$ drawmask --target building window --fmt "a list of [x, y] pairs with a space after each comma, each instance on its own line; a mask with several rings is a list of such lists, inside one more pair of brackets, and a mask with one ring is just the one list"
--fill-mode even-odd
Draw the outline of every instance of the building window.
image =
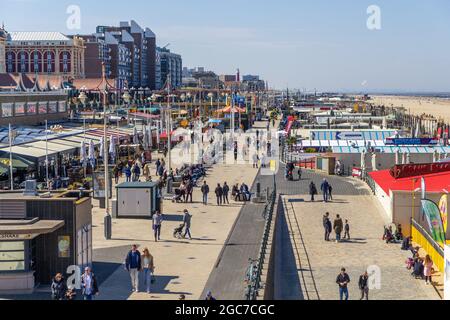
[[23, 51], [22, 50], [19, 54], [19, 72], [24, 73], [30, 72], [28, 67], [29, 65], [28, 53]]
[[16, 72], [16, 54], [13, 52], [7, 52], [6, 56], [7, 70], [8, 73], [12, 73]]
[[45, 114], [49, 113], [47, 111], [47, 103], [39, 103], [39, 105], [38, 110], [39, 114]]
[[15, 116], [24, 116], [25, 114], [25, 103], [16, 103], [15, 108]]
[[34, 103], [28, 103], [26, 108], [27, 110], [27, 115], [33, 115], [37, 113], [37, 111], [36, 104]]
[[8, 104], [3, 103], [2, 106], [2, 116], [3, 118], [8, 117], [12, 117], [13, 115], [13, 106], [15, 106], [11, 103], [6, 103]]
[[57, 109], [58, 103], [56, 102], [49, 102], [48, 109], [48, 113], [57, 113]]
[[60, 55], [60, 71], [66, 73], [72, 72], [71, 71], [71, 54], [68, 52], [61, 52]]
[[32, 68], [31, 72], [35, 73], [38, 72], [42, 72], [42, 54], [38, 51], [34, 51], [32, 54], [31, 63], [32, 61], [31, 70]]
[[25, 243], [22, 241], [7, 241], [3, 242], [0, 242], [0, 271], [25, 271]]
[[50, 51], [46, 51], [44, 55], [44, 72], [49, 73], [53, 73], [55, 70], [55, 56], [54, 52]]

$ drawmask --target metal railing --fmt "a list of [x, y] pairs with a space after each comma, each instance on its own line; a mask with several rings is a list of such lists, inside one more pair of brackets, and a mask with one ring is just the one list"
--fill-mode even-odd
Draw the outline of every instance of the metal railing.
[[265, 220], [264, 230], [258, 258], [255, 260], [250, 259], [250, 264], [246, 274], [246, 280], [247, 286], [245, 292], [245, 296], [246, 300], [256, 300], [259, 295], [259, 290], [262, 289], [261, 279], [263, 267], [269, 244], [269, 239], [271, 231], [273, 216], [277, 193], [276, 188], [276, 184], [274, 184], [274, 189], [269, 198], [263, 211], [262, 215]]

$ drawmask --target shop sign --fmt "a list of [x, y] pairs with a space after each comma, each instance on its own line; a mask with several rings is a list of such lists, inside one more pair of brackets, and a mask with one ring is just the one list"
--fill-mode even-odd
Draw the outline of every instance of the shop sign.
[[427, 138], [399, 138], [397, 139], [389, 138], [385, 140], [385, 145], [394, 145], [398, 146], [413, 145], [435, 145], [439, 144], [437, 139]]
[[4, 233], [0, 233], [0, 241], [5, 241], [24, 240], [29, 240], [34, 239], [34, 238], [39, 235], [33, 234], [22, 234]]
[[391, 170], [391, 176], [397, 179], [418, 176], [422, 176], [426, 175], [446, 172], [450, 172], [450, 163], [429, 163], [427, 164], [418, 164], [398, 165], [394, 166]]

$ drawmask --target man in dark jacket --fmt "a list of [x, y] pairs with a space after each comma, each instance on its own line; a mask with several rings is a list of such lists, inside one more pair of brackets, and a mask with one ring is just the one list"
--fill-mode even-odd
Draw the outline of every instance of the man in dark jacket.
[[188, 210], [184, 210], [183, 223], [185, 227], [185, 232], [183, 237], [186, 238], [187, 235], [189, 235], [189, 239], [192, 240], [192, 238], [190, 230], [191, 226], [191, 222], [192, 216], [190, 215]]
[[208, 195], [210, 191], [209, 186], [208, 186], [206, 181], [204, 181], [204, 183], [201, 188], [201, 190], [203, 197], [203, 204], [206, 205], [207, 205], [208, 201]]
[[225, 203], [229, 204], [229, 200], [228, 196], [230, 191], [230, 189], [226, 181], [223, 186], [223, 204], [225, 204]]
[[98, 285], [97, 280], [95, 276], [92, 272], [90, 267], [86, 267], [85, 269], [85, 273], [81, 276], [81, 282], [82, 294], [84, 298], [84, 300], [93, 300], [93, 297], [99, 294]]
[[336, 234], [336, 243], [340, 242], [341, 240], [341, 234], [343, 230], [344, 227], [342, 219], [341, 220], [340, 215], [337, 215], [333, 225], [333, 228]]
[[323, 225], [325, 232], [325, 241], [330, 241], [330, 237], [329, 239], [332, 229], [332, 227], [331, 222], [329, 218], [329, 214], [328, 212], [324, 215], [323, 220]]
[[348, 274], [346, 273], [346, 269], [342, 267], [341, 272], [337, 277], [336, 281], [337, 285], [338, 283], [339, 289], [340, 300], [344, 300], [344, 296], [345, 296], [345, 300], [348, 300], [349, 296], [348, 287], [349, 282], [350, 284], [350, 278]]
[[359, 288], [361, 292], [361, 298], [360, 300], [369, 300], [369, 288], [368, 284], [369, 276], [367, 271], [359, 277]]
[[186, 190], [186, 196], [185, 200], [186, 204], [188, 202], [192, 203], [193, 201], [192, 197], [193, 195], [193, 183], [194, 182], [190, 181], [187, 183]]
[[324, 179], [321, 185], [321, 192], [322, 190], [324, 202], [328, 202], [329, 188], [329, 184], [327, 180], [325, 179]]
[[217, 199], [217, 205], [220, 206], [222, 205], [223, 189], [220, 184], [218, 184], [215, 190], [215, 194]]
[[137, 245], [133, 245], [132, 248], [127, 255], [125, 263], [126, 269], [130, 274], [132, 287], [132, 292], [139, 292], [139, 273], [141, 270], [141, 255], [139, 251], [137, 249]]
[[317, 189], [315, 184], [313, 183], [315, 182], [311, 182], [309, 186], [309, 193], [311, 197], [311, 202], [314, 202], [315, 200], [315, 195], [317, 195]]

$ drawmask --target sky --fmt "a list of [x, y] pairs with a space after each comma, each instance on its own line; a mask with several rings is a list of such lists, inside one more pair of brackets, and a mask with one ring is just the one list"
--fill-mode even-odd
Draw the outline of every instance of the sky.
[[[234, 74], [238, 67], [242, 74], [257, 74], [268, 81], [270, 87], [281, 89], [288, 87], [302, 90], [374, 92], [450, 92], [450, 0], [338, 0], [279, 0], [275, 1], [259, 0], [229, 0], [225, 1], [205, 0], [175, 0], [167, 1], [141, 0], [125, 1], [109, 0], [0, 0], [0, 19], [9, 31], [59, 31], [66, 34], [93, 34], [97, 25], [118, 25], [120, 21], [134, 20], [144, 27], [148, 27], [156, 33], [158, 46], [170, 44], [169, 49], [182, 55], [184, 66], [191, 67], [202, 66], [219, 74]], [[71, 5], [78, 5], [81, 11], [81, 29], [75, 30], [67, 28], [67, 8]], [[380, 8], [379, 20], [381, 29], [371, 30], [367, 27], [367, 20], [374, 17], [366, 11], [371, 4]]]

